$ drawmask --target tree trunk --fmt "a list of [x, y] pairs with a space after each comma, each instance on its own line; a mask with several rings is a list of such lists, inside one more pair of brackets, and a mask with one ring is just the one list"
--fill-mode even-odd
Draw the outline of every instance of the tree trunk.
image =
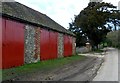
[[98, 49], [99, 49], [97, 44], [96, 47]]
[[114, 29], [116, 32], [117, 29], [115, 19], [113, 25], [114, 23]]
[[117, 29], [116, 24], [114, 24], [115, 30], [116, 32]]

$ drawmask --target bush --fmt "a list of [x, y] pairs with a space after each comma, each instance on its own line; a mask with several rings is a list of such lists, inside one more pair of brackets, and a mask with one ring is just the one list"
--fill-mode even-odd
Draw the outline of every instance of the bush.
[[112, 46], [115, 47], [120, 48], [120, 44], [119, 40], [120, 42], [119, 33], [120, 30], [117, 31], [112, 31], [107, 34], [108, 43]]

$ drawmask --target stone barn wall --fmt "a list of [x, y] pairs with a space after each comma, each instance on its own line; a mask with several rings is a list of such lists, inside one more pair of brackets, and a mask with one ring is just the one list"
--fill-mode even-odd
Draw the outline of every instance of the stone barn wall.
[[[67, 55], [66, 57], [75, 53], [75, 48], [73, 44], [74, 44], [74, 40], [72, 45], [72, 37], [76, 35], [70, 32], [46, 15], [36, 11], [31, 8], [28, 7], [19, 3], [15, 2], [16, 3], [4, 3], [2, 4], [3, 8], [3, 11], [1, 12], [2, 16], [0, 19], [2, 19], [2, 28], [3, 32], [2, 34], [4, 41], [2, 40], [0, 40], [1, 41], [3, 46], [2, 45], [3, 55], [2, 53], [3, 59], [3, 63], [2, 61], [3, 66], [1, 67], [6, 68], [8, 68], [20, 66], [24, 64], [37, 62], [39, 61], [53, 59], [61, 57], [63, 57], [64, 54], [65, 56], [65, 51]], [[43, 58], [43, 60], [41, 56], [45, 56], [45, 58]], [[45, 31], [45, 33], [43, 34], [41, 33]], [[66, 38], [66, 40], [64, 36], [68, 37]], [[46, 55], [44, 54], [45, 52], [46, 54]], [[44, 29], [43, 31], [41, 30]], [[43, 41], [42, 39], [43, 37]], [[41, 42], [40, 40], [41, 38]], [[73, 49], [72, 47], [73, 45]], [[43, 46], [43, 50], [42, 48]], [[66, 50], [65, 48], [66, 46]], [[69, 43], [66, 43], [67, 42]], [[49, 51], [46, 51], [47, 50]]]
[[63, 57], [64, 48], [63, 44], [64, 45], [63, 43], [64, 39], [63, 40], [63, 35], [64, 34], [60, 33], [58, 35], [58, 56], [59, 58]]
[[72, 53], [75, 54], [76, 52], [76, 38], [72, 37], [73, 41], [72, 42]]
[[26, 25], [25, 28], [25, 57], [24, 62], [27, 63], [31, 63], [36, 62], [41, 59], [39, 57], [40, 55], [40, 28], [34, 27], [35, 26]]
[[[24, 62], [27, 63], [32, 63], [40, 61], [40, 27], [30, 26], [32, 25], [26, 25], [25, 28], [25, 50], [24, 57], [25, 55]], [[60, 33], [58, 33], [58, 56], [57, 54], [58, 58], [64, 57], [64, 53], [63, 55], [64, 49], [64, 34]], [[72, 54], [75, 54], [75, 39], [76, 38], [72, 37]]]

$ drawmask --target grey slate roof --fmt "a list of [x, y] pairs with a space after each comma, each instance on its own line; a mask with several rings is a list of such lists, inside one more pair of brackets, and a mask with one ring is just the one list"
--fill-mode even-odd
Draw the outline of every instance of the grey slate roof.
[[0, 13], [5, 14], [9, 16], [18, 18], [19, 19], [27, 21], [33, 23], [41, 25], [57, 31], [69, 34], [75, 36], [74, 34], [63, 27], [54, 21], [46, 15], [39, 12], [20, 3], [16, 2], [3, 2], [2, 5], [2, 12], [0, 12]]

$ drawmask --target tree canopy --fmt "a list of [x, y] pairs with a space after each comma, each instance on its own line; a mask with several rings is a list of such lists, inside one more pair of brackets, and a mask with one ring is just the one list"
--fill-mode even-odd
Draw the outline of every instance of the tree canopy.
[[[78, 46], [81, 45], [80, 42], [82, 43], [84, 42], [85, 44], [88, 40], [92, 45], [93, 46], [98, 46], [98, 44], [102, 42], [106, 37], [107, 33], [110, 32], [113, 27], [112, 28], [111, 24], [115, 24], [114, 25], [116, 29], [116, 26], [120, 26], [120, 13], [117, 9], [116, 11], [116, 6], [111, 5], [113, 4], [102, 2], [90, 2], [86, 8], [79, 13], [79, 15], [75, 16], [75, 18], [73, 22], [68, 25], [70, 25], [69, 30], [74, 32], [76, 34], [77, 40], [76, 42]], [[80, 41], [85, 40], [82, 42]]]
[[110, 45], [114, 47], [119, 47], [120, 49], [120, 41], [119, 43], [120, 39], [119, 36], [120, 30], [116, 30], [118, 31], [112, 31], [107, 34], [107, 39], [110, 41], [108, 43], [112, 44]]

